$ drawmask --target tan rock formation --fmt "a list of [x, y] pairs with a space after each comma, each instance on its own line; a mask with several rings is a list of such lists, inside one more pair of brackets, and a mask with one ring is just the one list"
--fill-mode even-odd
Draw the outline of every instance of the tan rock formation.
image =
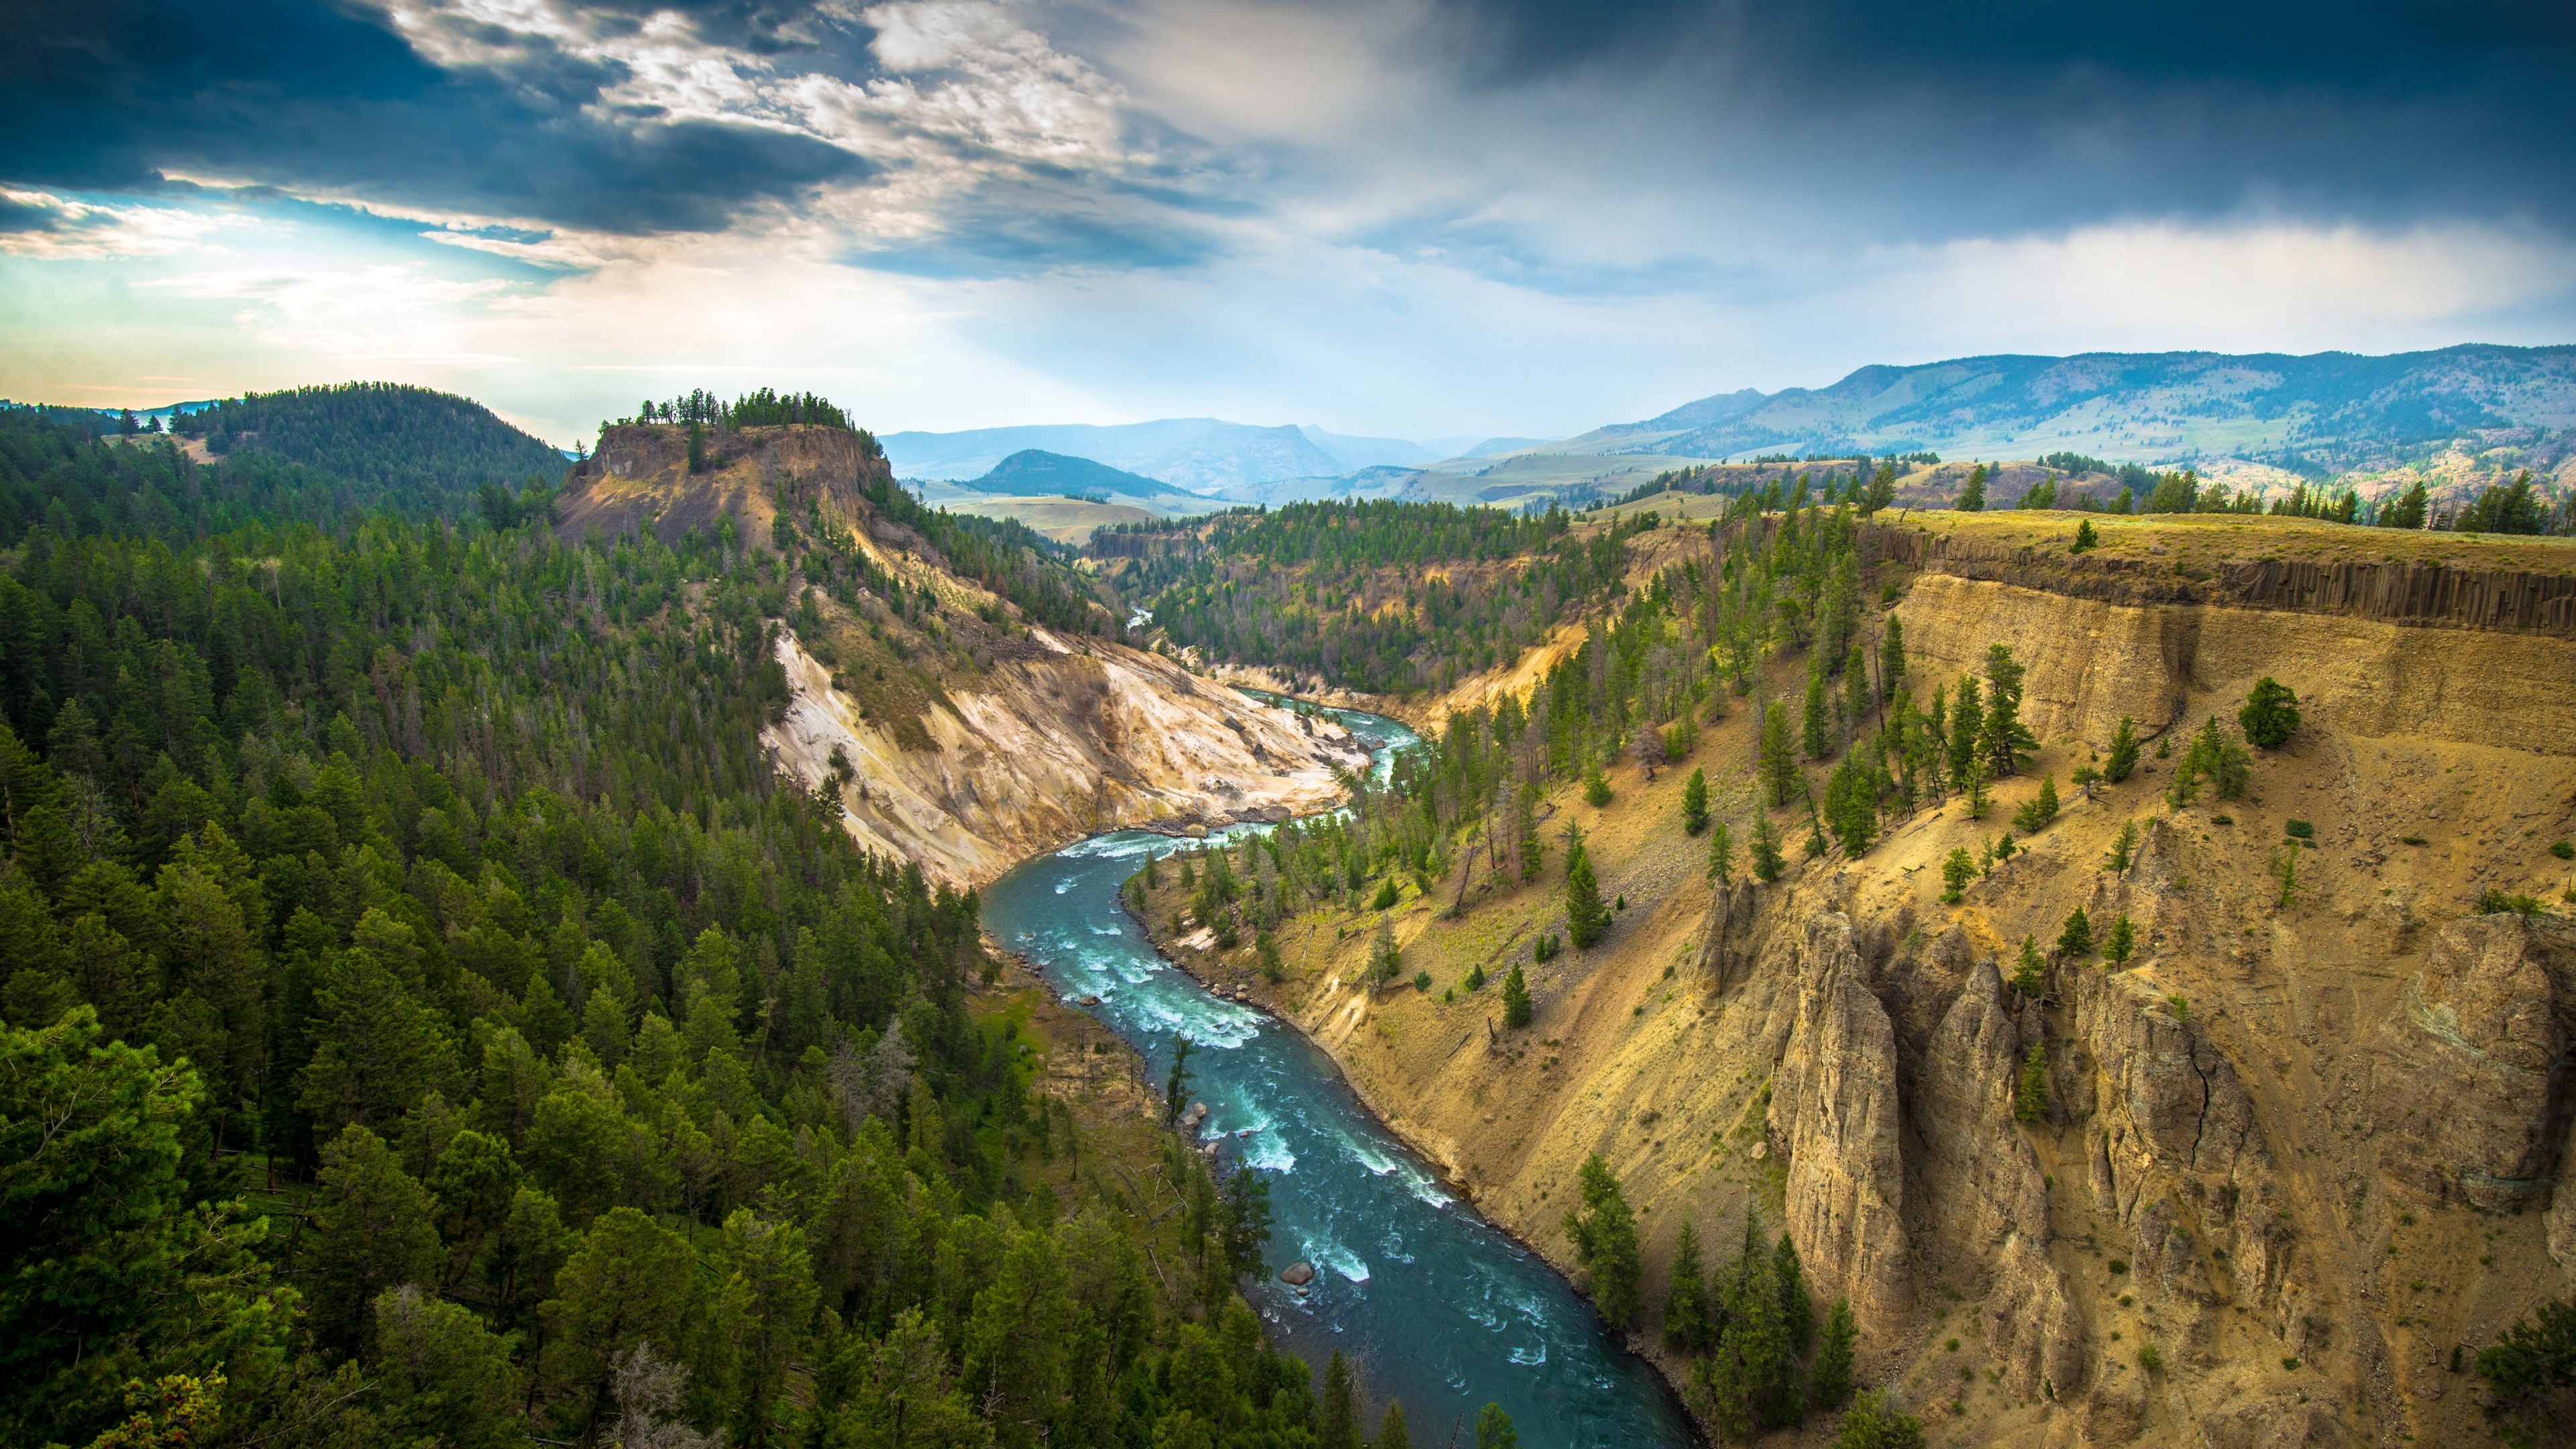
[[998, 663], [973, 685], [955, 687], [921, 719], [935, 749], [905, 749], [890, 729], [865, 719], [791, 633], [776, 645], [792, 691], [789, 709], [763, 736], [781, 765], [810, 789], [828, 789], [834, 747], [857, 769], [856, 777], [838, 789], [846, 826], [865, 846], [920, 863], [933, 878], [958, 886], [981, 885], [1022, 859], [1098, 831], [1136, 825], [1170, 828], [1236, 819], [1277, 819], [1329, 807], [1343, 796], [1340, 772], [1365, 768], [1367, 753], [1339, 725], [1261, 706], [1157, 656], [1092, 639], [1064, 640], [1038, 630], [1050, 656]]
[[1864, 1328], [1882, 1336], [1909, 1311], [1914, 1297], [1903, 1216], [1904, 1174], [1900, 1146], [1895, 1038], [1885, 1011], [1864, 983], [1849, 920], [1838, 914], [1818, 914], [1807, 923], [1800, 955], [1796, 1017], [1774, 1083], [1767, 1125], [1773, 1151], [1787, 1154], [1786, 1227], [1827, 1296], [1848, 1296]]
[[1921, 1144], [1920, 1175], [1929, 1190], [1923, 1222], [1938, 1226], [1925, 1237], [1934, 1252], [1950, 1257], [1965, 1276], [1991, 1278], [1980, 1322], [1990, 1355], [2001, 1366], [2010, 1392], [2063, 1394], [2081, 1384], [2085, 1372], [2083, 1327], [2063, 1275], [2048, 1255], [2052, 1236], [2046, 1180], [2035, 1152], [2015, 1122], [2014, 1084], [2025, 1054], [2046, 1032], [2037, 1022], [2029, 1040], [2011, 1015], [1998, 971], [1991, 960], [1979, 962], [1930, 1044], [1909, 1106], [1916, 1137]]
[[2457, 920], [2440, 930], [2399, 1010], [2383, 1023], [2387, 1096], [2423, 1109], [2380, 1120], [2380, 1169], [2420, 1207], [2458, 1200], [2492, 1211], [2512, 1211], [2539, 1202], [2549, 1190], [2564, 1093], [2556, 1079], [2569, 1037], [2556, 991], [2530, 927], [2517, 916], [2505, 914]]

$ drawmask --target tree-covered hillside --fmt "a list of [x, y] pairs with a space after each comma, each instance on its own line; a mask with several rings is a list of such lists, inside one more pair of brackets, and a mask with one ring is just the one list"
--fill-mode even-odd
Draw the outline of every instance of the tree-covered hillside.
[[237, 450], [213, 466], [197, 465], [168, 436], [104, 439], [87, 420], [65, 421], [62, 410], [0, 409], [0, 541], [12, 542], [36, 524], [58, 539], [109, 533], [182, 541], [236, 529], [254, 522], [324, 522], [374, 512], [417, 518], [455, 515], [480, 507], [483, 494], [469, 473], [455, 486], [354, 477], [256, 450]]
[[[327, 510], [321, 527], [214, 491], [232, 475], [156, 449], [98, 451], [0, 422], [0, 455], [42, 462], [0, 554], [0, 1441], [32, 1445], [707, 1444], [1311, 1444], [1318, 1410], [1301, 1364], [1270, 1352], [1232, 1285], [1258, 1263], [1259, 1197], [1174, 1151], [1145, 1174], [1164, 1217], [1106, 1181], [1050, 1167], [1083, 1147], [1067, 1114], [1035, 1091], [1016, 1029], [975, 1011], [976, 903], [855, 850], [830, 811], [778, 781], [756, 737], [784, 694], [769, 644], [798, 575], [767, 549], [700, 537], [570, 545], [544, 525]], [[318, 506], [322, 485], [276, 498]]]
[[1200, 524], [1142, 524], [1098, 531], [1091, 544], [1094, 554], [1123, 561], [1117, 583], [1127, 597], [1144, 603], [1173, 641], [1227, 662], [1276, 666], [1341, 687], [1373, 692], [1408, 692], [1512, 660], [1557, 625], [1622, 589], [1625, 541], [1653, 519], [1632, 520], [1577, 536], [1563, 511], [1527, 517], [1489, 509], [1380, 501], [1301, 503], [1272, 512], [1237, 510]]
[[219, 456], [252, 449], [330, 472], [350, 480], [420, 495], [411, 505], [431, 509], [457, 506], [483, 482], [559, 481], [567, 462], [553, 447], [510, 425], [470, 399], [399, 384], [351, 383], [308, 387], [223, 400], [184, 417], [181, 431], [203, 437], [209, 452]]

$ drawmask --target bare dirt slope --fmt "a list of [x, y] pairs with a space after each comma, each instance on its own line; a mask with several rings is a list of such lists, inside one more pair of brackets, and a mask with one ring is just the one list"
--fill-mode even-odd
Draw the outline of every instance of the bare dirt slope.
[[[2076, 599], [2010, 583], [1890, 568], [1921, 694], [2004, 642], [2030, 667], [2027, 715], [2044, 744], [2028, 775], [2001, 782], [1983, 820], [1955, 800], [1900, 821], [1863, 857], [1797, 863], [1779, 883], [1716, 889], [1678, 815], [1683, 778], [1699, 766], [1740, 842], [1752, 811], [1750, 709], [1703, 732], [1694, 757], [1648, 781], [1623, 764], [1605, 809], [1560, 788], [1546, 832], [1579, 820], [1606, 892], [1626, 897], [1604, 944], [1536, 964], [1532, 942], [1564, 927], [1559, 851], [1535, 884], [1476, 874], [1462, 919], [1445, 918], [1458, 878], [1393, 911], [1406, 973], [1429, 971], [1431, 990], [1357, 988], [1376, 914], [1316, 911], [1282, 930], [1285, 981], [1263, 987], [1250, 952], [1174, 954], [1292, 1015], [1330, 1049], [1368, 1100], [1500, 1220], [1571, 1271], [1563, 1220], [1583, 1157], [1603, 1153], [1639, 1211], [1649, 1280], [1639, 1343], [1649, 1349], [1676, 1231], [1687, 1218], [1706, 1242], [1732, 1242], [1749, 1207], [1794, 1234], [1818, 1291], [1859, 1311], [1867, 1380], [1898, 1385], [1944, 1444], [2400, 1445], [2492, 1442], [2469, 1356], [2576, 1274], [2576, 1202], [2565, 1051], [2576, 1026], [2576, 868], [2548, 851], [2576, 828], [2576, 640], [2541, 631], [2396, 624], [2345, 613]], [[2236, 708], [2262, 673], [2299, 690], [2307, 723], [2283, 749], [2259, 753], [2246, 799], [2165, 802], [2181, 731]], [[1945, 905], [1939, 864], [1955, 848], [1984, 853], [2047, 774], [2067, 799], [2061, 815]], [[2149, 737], [2140, 773], [2090, 801], [2068, 784], [2127, 714]], [[2100, 937], [2125, 914], [2139, 943], [2124, 966], [2049, 950], [2079, 905]], [[1527, 1031], [1503, 1032], [1496, 989], [1465, 990], [1471, 967], [1496, 979], [1519, 962], [1538, 1003]], [[2046, 1064], [2045, 1111], [2020, 1121], [2014, 1082], [2035, 1047]], [[2007, 985], [2024, 939], [2051, 958], [2036, 1000]], [[2488, 889], [2547, 903], [2537, 918], [2479, 912]], [[2139, 837], [2127, 870], [2107, 863], [2126, 822]], [[1159, 928], [1184, 903], [1169, 887], [1144, 913]], [[1793, 853], [1805, 816], [1779, 814]]]
[[952, 571], [925, 537], [872, 504], [864, 484], [883, 481], [885, 463], [852, 431], [797, 426], [720, 431], [707, 439], [705, 467], [689, 471], [684, 430], [664, 425], [612, 427], [562, 496], [559, 526], [564, 533], [652, 531], [666, 543], [694, 534], [748, 550], [774, 544], [788, 551], [770, 561], [782, 617], [771, 638], [789, 701], [763, 737], [785, 771], [806, 787], [838, 796], [848, 830], [865, 846], [916, 862], [935, 880], [962, 888], [985, 883], [1021, 859], [1098, 830], [1141, 824], [1171, 829], [1324, 808], [1342, 797], [1336, 770], [1361, 767], [1367, 756], [1338, 725], [1265, 707], [1159, 657], [1099, 637], [1033, 625], [1013, 603]]

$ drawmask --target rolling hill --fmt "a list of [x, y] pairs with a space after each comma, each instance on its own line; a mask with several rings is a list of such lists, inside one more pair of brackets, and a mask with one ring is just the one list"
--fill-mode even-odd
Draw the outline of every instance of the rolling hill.
[[2233, 355], [2204, 352], [1973, 357], [1912, 366], [1865, 366], [1826, 388], [1739, 392], [1703, 398], [1644, 421], [1601, 428], [1550, 451], [1718, 458], [1765, 451], [1935, 451], [1948, 455], [2031, 457], [2065, 448], [2117, 461], [2178, 462], [2218, 457], [2275, 463], [2294, 472], [2333, 472], [2385, 463], [2470, 434], [2576, 426], [2576, 347], [2522, 348], [2467, 344], [2438, 351], [2372, 357], [2346, 353]]
[[1032, 448], [1009, 455], [980, 477], [965, 482], [962, 486], [982, 493], [1028, 497], [1058, 495], [1077, 497], [1102, 495], [1142, 499], [1170, 498], [1179, 501], [1195, 501], [1195, 496], [1162, 482], [1087, 459]]

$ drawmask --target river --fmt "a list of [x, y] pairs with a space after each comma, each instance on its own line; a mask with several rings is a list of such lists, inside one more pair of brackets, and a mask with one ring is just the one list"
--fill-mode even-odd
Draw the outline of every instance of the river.
[[[1231, 1135], [1228, 1149], [1268, 1174], [1274, 1217], [1269, 1273], [1248, 1292], [1278, 1341], [1318, 1366], [1338, 1346], [1356, 1360], [1372, 1417], [1389, 1398], [1402, 1401], [1416, 1444], [1472, 1444], [1474, 1413], [1489, 1401], [1510, 1412], [1526, 1449], [1690, 1444], [1692, 1433], [1651, 1367], [1624, 1351], [1585, 1301], [1544, 1262], [1480, 1218], [1360, 1103], [1328, 1056], [1295, 1029], [1258, 1010], [1217, 998], [1158, 954], [1120, 902], [1119, 889], [1148, 852], [1174, 849], [1171, 837], [1131, 830], [1088, 839], [1020, 865], [983, 892], [984, 922], [994, 939], [1025, 957], [1069, 1003], [1096, 994], [1094, 1014], [1146, 1058], [1154, 1081], [1162, 1081], [1180, 1033], [1193, 1039], [1191, 1098], [1211, 1108], [1207, 1131]], [[1329, 711], [1381, 754], [1419, 742], [1402, 724], [1369, 713]], [[1276, 1271], [1302, 1259], [1319, 1271], [1302, 1295], [1276, 1279]]]

